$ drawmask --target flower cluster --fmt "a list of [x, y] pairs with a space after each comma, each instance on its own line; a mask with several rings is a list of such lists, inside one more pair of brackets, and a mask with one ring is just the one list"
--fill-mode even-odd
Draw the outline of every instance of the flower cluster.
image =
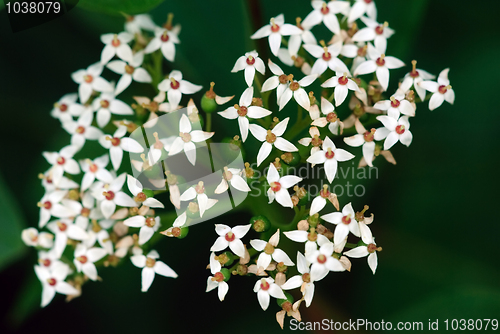
[[[236, 60], [231, 72], [244, 71], [245, 88], [235, 105], [218, 108], [234, 98], [215, 95], [213, 82], [201, 99], [202, 117], [192, 99], [186, 104], [186, 98], [203, 88], [185, 79], [179, 70], [173, 70], [163, 79], [161, 61], [174, 62], [180, 26], [172, 26], [172, 15], [161, 28], [146, 15], [128, 17], [124, 32], [100, 36], [104, 45], [100, 61], [74, 73], [71, 78], [78, 84], [78, 93], [64, 95], [54, 106], [52, 113], [71, 136], [70, 143], [59, 151], [42, 153], [51, 167], [40, 176], [45, 194], [38, 204], [40, 208], [39, 230], [30, 228], [23, 231], [23, 241], [39, 250], [39, 262], [34, 269], [43, 286], [42, 306], [47, 305], [57, 292], [73, 297], [78, 296], [85, 281], [99, 279], [97, 267], [115, 265], [128, 255], [135, 266], [142, 269], [142, 291], [148, 291], [156, 274], [177, 278], [176, 272], [159, 260], [159, 254], [151, 248], [161, 236], [184, 238], [190, 226], [210, 214], [217, 216], [221, 196], [229, 192], [266, 194], [251, 205], [254, 216], [248, 224], [232, 226], [215, 224], [216, 239], [210, 251], [206, 292], [218, 289], [218, 297], [222, 302], [231, 287], [228, 282], [232, 276], [256, 276], [254, 291], [263, 310], [269, 307], [271, 297], [276, 298], [281, 308], [276, 316], [282, 328], [285, 315], [301, 320], [299, 305], [311, 306], [316, 284], [332, 272], [351, 271], [350, 258], [366, 257], [370, 269], [375, 274], [378, 262], [376, 253], [383, 249], [376, 244], [370, 226], [375, 215], [365, 216], [368, 206], [356, 212], [351, 203], [331, 191], [340, 164], [359, 158], [359, 168], [370, 166], [379, 154], [391, 163], [396, 163], [390, 149], [399, 142], [406, 146], [411, 145], [410, 119], [416, 115], [416, 105], [429, 99], [429, 109], [433, 110], [445, 102], [454, 103], [454, 93], [445, 68], [437, 77], [412, 65], [410, 71], [400, 79], [396, 89], [388, 90], [394, 71], [406, 65], [398, 58], [387, 55], [389, 40], [395, 32], [387, 22], [378, 22], [375, 1], [358, 0], [354, 1], [312, 1], [311, 13], [289, 25], [281, 13], [251, 35], [252, 39], [267, 38], [274, 59], [262, 60], [256, 50], [248, 51]], [[217, 111], [221, 123], [238, 125], [240, 134], [227, 141], [241, 152], [258, 144], [255, 160], [249, 159], [244, 168], [224, 167], [216, 187], [210, 187], [201, 180], [180, 191], [181, 177], [171, 172], [165, 162], [170, 156], [183, 157], [194, 167], [207, 161], [196, 149], [213, 139], [211, 116]], [[160, 116], [173, 113], [187, 104], [187, 112], [179, 117], [177, 131], [169, 136], [154, 132], [152, 144], [145, 147], [134, 135], [134, 129], [154, 129]], [[304, 186], [319, 182], [292, 175], [297, 164], [316, 169], [325, 167], [320, 193], [312, 198]], [[134, 96], [135, 103], [124, 103], [123, 93], [134, 87], [133, 81], [153, 85], [158, 94], [153, 98]], [[266, 216], [266, 206], [280, 212], [295, 210], [295, 217], [270, 220]], [[133, 176], [135, 172], [151, 176], [160, 163], [167, 178], [146, 177], [146, 185]], [[108, 70], [121, 76], [115, 86], [101, 75]], [[278, 247], [282, 235], [296, 243], [298, 248]], [[159, 214], [155, 210], [170, 206], [177, 210], [177, 215]], [[163, 203], [153, 196], [168, 191], [171, 203]], [[129, 152], [134, 173], [124, 163], [124, 152]], [[86, 150], [89, 142], [96, 142], [98, 149]], [[296, 300], [289, 291], [299, 289]], [[204, 115], [205, 130], [198, 127]], [[254, 235], [245, 243], [246, 234]], [[267, 77], [261, 85], [261, 75]], [[321, 97], [316, 99], [315, 88]]]

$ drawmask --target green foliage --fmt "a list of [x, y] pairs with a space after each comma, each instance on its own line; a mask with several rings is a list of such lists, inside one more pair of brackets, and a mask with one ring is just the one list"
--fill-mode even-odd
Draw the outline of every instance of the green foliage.
[[141, 1], [133, 0], [79, 0], [78, 6], [82, 8], [98, 12], [114, 15], [118, 15], [122, 12], [131, 15], [144, 13], [150, 11], [165, 0], [139, 0]]

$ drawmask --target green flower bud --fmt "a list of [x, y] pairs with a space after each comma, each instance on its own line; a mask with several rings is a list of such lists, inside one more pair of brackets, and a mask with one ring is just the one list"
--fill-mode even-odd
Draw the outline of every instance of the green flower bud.
[[224, 277], [224, 281], [226, 281], [226, 282], [230, 279], [231, 275], [230, 270], [226, 268], [222, 268], [220, 272], [222, 273]]
[[312, 227], [316, 227], [318, 225], [319, 221], [319, 214], [317, 213], [313, 215], [308, 217], [307, 220], [311, 228]]
[[293, 304], [294, 300], [292, 295], [290, 293], [286, 292], [284, 292], [286, 299], [277, 299], [277, 302], [278, 306], [282, 307], [283, 303], [287, 302], [291, 302], [289, 303]]
[[271, 227], [271, 224], [267, 217], [263, 216], [255, 216], [250, 219], [250, 223], [252, 224], [252, 227], [255, 231], [260, 233], [265, 232]]
[[207, 113], [212, 113], [216, 111], [217, 109], [217, 104], [215, 100], [216, 95], [213, 90], [213, 86], [216, 84], [213, 82], [211, 82], [210, 87], [211, 85], [210, 90], [206, 92], [203, 96], [201, 100], [201, 106], [203, 110]]
[[287, 152], [281, 155], [281, 160], [285, 163], [290, 166], [295, 166], [299, 164], [301, 160], [301, 156], [300, 156], [299, 152]]

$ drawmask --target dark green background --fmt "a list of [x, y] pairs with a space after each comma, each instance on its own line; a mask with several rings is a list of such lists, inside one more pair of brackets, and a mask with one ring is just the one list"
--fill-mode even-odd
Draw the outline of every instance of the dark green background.
[[[380, 254], [377, 274], [373, 277], [364, 259], [354, 260], [352, 273], [334, 274], [319, 282], [312, 307], [301, 309], [304, 321], [327, 319], [342, 321], [361, 318], [373, 321], [423, 321], [426, 326], [429, 319], [443, 321], [448, 318], [499, 318], [500, 312], [498, 199], [498, 93], [500, 43], [498, 23], [498, 1], [462, 2], [451, 0], [430, 1], [418, 0], [378, 0], [379, 21], [387, 20], [397, 33], [389, 40], [389, 53], [407, 62], [417, 58], [420, 67], [436, 74], [450, 66], [450, 79], [456, 94], [455, 107], [447, 104], [432, 112], [421, 104], [412, 122], [413, 142], [409, 149], [397, 144], [393, 151], [398, 163], [396, 167], [378, 161], [380, 179], [369, 183], [368, 194], [362, 199], [352, 199], [357, 208], [368, 203], [376, 216], [372, 229], [384, 251]], [[119, 268], [101, 270], [105, 282], [86, 284], [83, 296], [67, 304], [59, 296], [44, 310], [38, 308], [41, 290], [33, 271], [36, 255], [34, 250], [25, 248], [18, 239], [22, 228], [38, 223], [37, 202], [43, 194], [37, 175], [48, 168], [40, 152], [60, 149], [70, 138], [49, 115], [52, 104], [66, 93], [77, 90], [69, 74], [98, 60], [103, 46], [98, 37], [104, 33], [121, 31], [124, 19], [81, 9], [80, 4], [60, 19], [13, 35], [4, 11], [0, 12], [0, 107], [1, 111], [0, 220], [0, 332], [51, 332], [93, 333], [188, 330], [254, 332], [280, 332], [274, 316], [278, 309], [273, 300], [267, 312], [262, 312], [253, 291], [254, 278], [232, 278], [226, 302], [219, 303], [215, 292], [205, 294], [208, 250], [215, 239], [212, 224], [197, 225], [184, 240], [167, 240], [158, 247], [162, 256], [181, 276], [175, 280], [157, 277], [148, 294], [140, 293], [140, 271], [128, 262]], [[158, 24], [172, 11], [176, 21], [182, 24], [176, 64], [190, 81], [207, 86], [214, 79], [220, 95], [239, 94], [244, 90], [243, 73], [229, 73], [237, 57], [255, 47], [248, 36], [272, 16], [283, 12], [287, 21], [293, 23], [295, 16], [305, 16], [310, 10], [309, 1], [209, 1], [175, 2], [166, 0], [151, 12]], [[242, 214], [229, 214], [214, 221], [231, 225], [244, 223], [250, 216]], [[214, 128], [232, 124], [215, 117]], [[393, 72], [401, 76], [407, 69]]]

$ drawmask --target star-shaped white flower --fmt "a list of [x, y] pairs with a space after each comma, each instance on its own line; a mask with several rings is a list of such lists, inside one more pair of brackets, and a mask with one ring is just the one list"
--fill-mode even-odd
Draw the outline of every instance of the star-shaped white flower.
[[293, 97], [298, 104], [307, 111], [310, 107], [310, 101], [309, 96], [303, 87], [307, 87], [315, 81], [318, 76], [317, 74], [313, 74], [306, 76], [299, 81], [293, 80], [293, 75], [289, 75], [290, 81], [288, 86], [284, 90], [280, 97], [279, 102], [279, 110], [281, 111], [284, 107], [290, 100]]
[[298, 142], [302, 145], [307, 147], [307, 146], [311, 145], [312, 147], [310, 153], [311, 155], [320, 150], [320, 147], [322, 143], [322, 139], [320, 137], [320, 133], [317, 127], [313, 126], [309, 128], [309, 133], [311, 137], [305, 137], [299, 140]]
[[378, 141], [385, 138], [384, 146], [384, 150], [388, 150], [395, 144], [399, 141], [404, 145], [409, 146], [412, 141], [412, 134], [409, 130], [410, 126], [408, 116], [402, 116], [397, 120], [389, 116], [381, 115], [383, 116], [377, 116], [377, 120], [379, 120], [385, 126], [376, 130], [374, 135], [374, 139]]
[[282, 249], [276, 248], [279, 242], [280, 234], [279, 228], [274, 235], [269, 239], [269, 242], [263, 241], [265, 240], [255, 239], [251, 240], [250, 243], [255, 250], [262, 252], [259, 256], [257, 260], [257, 266], [258, 272], [264, 271], [269, 265], [273, 259], [277, 262], [283, 262], [287, 266], [294, 266], [294, 264], [289, 257]]
[[113, 180], [113, 176], [106, 168], [109, 162], [109, 155], [106, 154], [93, 160], [88, 159], [84, 160], [80, 160], [81, 170], [85, 173], [82, 179], [81, 186], [81, 191], [84, 191], [90, 188], [90, 186], [94, 183], [95, 179], [102, 181], [106, 183], [111, 183]]
[[405, 94], [412, 86], [422, 101], [424, 101], [426, 96], [426, 90], [422, 87], [421, 87], [419, 83], [425, 80], [431, 80], [435, 79], [435, 76], [424, 70], [416, 68], [417, 61], [413, 59], [412, 64], [412, 70], [406, 74], [404, 79], [399, 89]]
[[432, 93], [433, 93], [429, 101], [429, 109], [433, 110], [439, 107], [446, 100], [448, 103], [453, 104], [455, 99], [455, 95], [454, 91], [451, 86], [448, 77], [449, 67], [439, 74], [437, 82], [429, 81], [426, 80], [418, 83], [419, 86]]
[[187, 158], [194, 167], [196, 160], [196, 147], [195, 143], [203, 142], [212, 137], [216, 133], [212, 132], [206, 132], [199, 130], [192, 130], [192, 125], [187, 116], [183, 114], [179, 122], [179, 135], [173, 142], [170, 148], [169, 152], [169, 156], [175, 155], [182, 151], [184, 151]]
[[187, 189], [180, 197], [180, 201], [190, 201], [196, 198], [199, 207], [200, 213], [200, 217], [202, 217], [205, 211], [212, 207], [218, 200], [210, 199], [205, 193], [205, 189], [203, 181], [199, 181], [198, 184]]
[[137, 207], [138, 205], [131, 197], [123, 192], [122, 189], [126, 179], [126, 173], [123, 173], [115, 179], [109, 184], [105, 184], [102, 182], [98, 182], [94, 184], [91, 189], [93, 197], [99, 202], [99, 206], [104, 217], [108, 219], [112, 216], [115, 211], [117, 205], [124, 207]]
[[303, 243], [306, 245], [310, 243], [317, 244], [320, 246], [326, 243], [330, 242], [327, 237], [321, 234], [312, 231], [294, 230], [295, 231], [290, 231], [284, 232], [285, 236], [291, 240], [296, 242]]
[[360, 18], [367, 27], [361, 29], [354, 34], [351, 41], [358, 42], [363, 42], [374, 41], [374, 45], [379, 45], [384, 51], [387, 46], [387, 39], [393, 35], [395, 31], [388, 27], [388, 22], [381, 24], [369, 18], [365, 17]]
[[71, 121], [63, 123], [63, 127], [71, 136], [71, 145], [73, 145], [80, 148], [83, 147], [87, 139], [90, 140], [97, 140], [103, 135], [102, 131], [91, 125], [93, 120], [93, 112], [89, 110], [83, 113], [78, 119], [77, 121]]
[[67, 245], [68, 238], [69, 239], [81, 241], [87, 239], [88, 235], [85, 230], [73, 223], [73, 221], [69, 219], [59, 219], [61, 220], [54, 221], [47, 224], [47, 228], [55, 235], [55, 240], [54, 249], [58, 256], [60, 257], [63, 253]]
[[148, 242], [160, 226], [160, 216], [154, 217], [147, 217], [139, 215], [126, 219], [123, 223], [127, 226], [136, 228], [140, 228], [139, 234], [139, 238], [138, 242], [140, 246]]
[[[332, 134], [339, 135], [339, 128], [341, 134], [344, 126], [336, 114], [334, 105], [322, 96], [321, 101], [321, 112], [325, 117], [320, 117], [316, 119], [310, 124], [321, 127], [325, 127], [328, 123], [328, 128]], [[311, 154], [312, 156], [312, 151]]]
[[120, 126], [115, 132], [112, 136], [108, 135], [104, 135], [99, 138], [99, 142], [104, 148], [109, 149], [110, 156], [111, 160], [114, 170], [118, 170], [121, 164], [123, 156], [123, 151], [134, 153], [140, 153], [144, 151], [143, 147], [135, 140], [131, 138], [124, 137], [127, 132], [127, 128], [124, 126]]
[[209, 251], [215, 252], [221, 251], [229, 247], [233, 253], [242, 258], [245, 257], [245, 248], [241, 240], [248, 232], [251, 227], [251, 224], [246, 225], [242, 225], [236, 226], [232, 228], [226, 225], [220, 224], [215, 224], [215, 231], [219, 236]]
[[357, 147], [362, 146], [363, 156], [367, 164], [371, 167], [374, 166], [372, 162], [374, 157], [375, 146], [376, 146], [374, 141], [375, 137], [375, 129], [372, 129], [368, 132], [357, 118], [355, 122], [355, 127], [358, 133], [353, 136], [344, 138], [344, 142], [348, 145], [352, 147]]
[[253, 87], [248, 87], [243, 93], [239, 101], [239, 105], [237, 104], [221, 112], [218, 112], [218, 114], [225, 118], [230, 119], [238, 119], [238, 122], [243, 143], [247, 139], [250, 122], [249, 124], [249, 119], [259, 119], [267, 116], [273, 113], [268, 110], [258, 106], [251, 106], [254, 91]]
[[313, 281], [318, 281], [322, 279], [327, 275], [329, 271], [341, 272], [346, 270], [340, 261], [332, 256], [334, 249], [334, 244], [330, 242], [323, 244], [318, 250], [316, 245], [311, 243], [311, 244], [306, 245], [306, 252], [305, 256], [308, 262], [312, 263], [310, 270], [310, 279]]
[[338, 149], [329, 137], [325, 137], [322, 145], [322, 149], [315, 153], [307, 159], [307, 162], [314, 164], [319, 164], [323, 163], [326, 175], [330, 184], [335, 177], [337, 170], [338, 162], [342, 162], [350, 160], [354, 158], [354, 155], [342, 149]]
[[115, 89], [114, 94], [117, 95], [124, 91], [131, 83], [133, 81], [144, 83], [149, 83], [153, 81], [149, 73], [144, 69], [140, 67], [143, 63], [144, 55], [144, 51], [138, 51], [133, 57], [131, 61], [127, 63], [123, 61], [119, 60], [112, 61], [107, 64], [106, 67], [118, 74], [122, 75], [117, 84]]
[[315, 287], [312, 279], [310, 273], [310, 264], [307, 260], [304, 255], [297, 251], [297, 270], [302, 275], [297, 275], [290, 278], [280, 287], [284, 290], [289, 290], [301, 287], [301, 291], [304, 299], [306, 303], [306, 307], [309, 307], [312, 301], [314, 294]]
[[70, 269], [67, 265], [60, 262], [61, 263], [50, 270], [47, 268], [39, 266], [35, 266], [35, 272], [38, 278], [42, 284], [42, 296], [41, 307], [47, 306], [52, 300], [57, 292], [61, 294], [70, 295], [78, 295], [78, 290], [65, 281], [65, 280], [69, 273]]
[[224, 169], [222, 180], [220, 184], [217, 187], [214, 192], [216, 194], [220, 194], [226, 192], [230, 184], [234, 188], [240, 191], [245, 192], [250, 192], [251, 190], [247, 183], [245, 179], [240, 175], [242, 171], [240, 169], [230, 168], [226, 166]]
[[255, 50], [250, 52], [245, 53], [245, 55], [238, 58], [231, 72], [234, 73], [239, 71], [244, 70], [244, 74], [246, 83], [247, 83], [248, 87], [252, 87], [256, 69], [263, 75], [265, 74], [265, 67], [264, 63], [260, 57], [258, 57], [258, 53]]
[[81, 244], [76, 247], [74, 254], [74, 263], [78, 272], [82, 272], [90, 279], [94, 281], [98, 279], [97, 273], [97, 269], [94, 263], [98, 261], [108, 254], [105, 249], [96, 247], [90, 248], [85, 247], [85, 246]]
[[56, 267], [62, 264], [64, 264], [60, 259], [60, 258], [57, 253], [54, 249], [52, 249], [48, 251], [39, 251], [38, 254], [38, 262], [40, 266], [46, 268], [50, 270], [53, 270], [55, 266]]
[[336, 208], [338, 210], [339, 208], [338, 199], [336, 194], [330, 192], [329, 189], [328, 185], [324, 184], [322, 189], [319, 193], [313, 200], [311, 204], [310, 213], [308, 214], [313, 215], [317, 213], [323, 209], [326, 205], [327, 204], [327, 200], [331, 202]]
[[273, 54], [277, 57], [281, 44], [282, 36], [298, 35], [302, 33], [302, 30], [297, 27], [293, 25], [284, 23], [284, 14], [279, 15], [270, 19], [270, 24], [265, 25], [254, 33], [251, 37], [251, 39], [259, 39], [264, 37], [268, 37], [270, 47]]
[[183, 79], [182, 72], [175, 70], [169, 74], [168, 78], [163, 80], [158, 86], [159, 90], [167, 93], [168, 100], [170, 104], [171, 108], [175, 109], [179, 104], [181, 100], [183, 94], [187, 95], [195, 93], [202, 89], [202, 86], [193, 84]]
[[366, 14], [370, 19], [375, 20], [376, 20], [377, 15], [377, 11], [374, 0], [354, 0], [356, 1], [352, 6], [349, 13], [348, 19], [348, 23], [351, 23], [360, 18], [366, 13]]
[[120, 100], [116, 99], [113, 93], [104, 93], [94, 100], [92, 105], [94, 110], [97, 111], [97, 118], [96, 118], [98, 126], [102, 128], [106, 126], [109, 122], [111, 118], [111, 114], [120, 115], [133, 115], [134, 113], [131, 107], [127, 104]]
[[45, 194], [37, 205], [40, 209], [39, 227], [42, 229], [49, 220], [51, 216], [59, 218], [67, 218], [71, 216], [72, 212], [70, 209], [61, 204], [61, 200], [65, 197], [68, 192], [69, 191], [57, 190], [52, 191], [52, 192]]
[[158, 251], [152, 250], [146, 256], [142, 254], [138, 254], [131, 257], [131, 260], [134, 265], [139, 268], [143, 268], [142, 273], [142, 285], [141, 292], [147, 292], [154, 280], [156, 274], [163, 275], [161, 276], [176, 278], [178, 275], [167, 265], [163, 262], [158, 260], [159, 256]]
[[[115, 225], [115, 220], [109, 219], [103, 219], [98, 221], [94, 219], [91, 224], [87, 225], [87, 234], [90, 236], [82, 242], [86, 247], [90, 248], [94, 246], [97, 242], [108, 254], [113, 255], [113, 243], [110, 238], [109, 232], [107, 230]], [[117, 249], [119, 246], [117, 243]]]
[[269, 59], [268, 62], [268, 66], [271, 71], [274, 75], [269, 78], [263, 83], [261, 92], [265, 92], [276, 88], [277, 98], [277, 104], [279, 105], [280, 98], [284, 91], [288, 86], [289, 82], [293, 76], [291, 77], [284, 74], [283, 70]]
[[62, 97], [59, 101], [54, 104], [54, 107], [51, 112], [51, 116], [58, 119], [63, 123], [70, 121], [72, 121], [74, 116], [79, 116], [85, 111], [85, 107], [75, 102], [78, 98], [78, 94], [73, 93], [71, 94], [67, 94]]
[[133, 56], [132, 50], [128, 44], [134, 39], [133, 35], [127, 32], [122, 32], [118, 34], [107, 34], [101, 35], [101, 41], [106, 45], [102, 51], [101, 56], [101, 62], [103, 65], [106, 64], [116, 55], [121, 59], [125, 61], [131, 61]]
[[210, 270], [213, 276], [208, 277], [207, 281], [207, 285], [206, 292], [208, 292], [218, 287], [218, 296], [221, 302], [223, 301], [227, 293], [229, 288], [228, 284], [224, 280], [224, 276], [221, 270], [221, 265], [219, 261], [215, 260], [215, 253], [212, 252], [210, 256]]
[[354, 76], [361, 75], [376, 72], [377, 79], [384, 90], [387, 90], [390, 76], [389, 69], [396, 69], [404, 66], [405, 64], [400, 60], [394, 57], [385, 55], [385, 47], [377, 45], [377, 43], [375, 48], [370, 44], [368, 44], [368, 54], [370, 59], [362, 63], [358, 66], [354, 72]]
[[311, 74], [315, 74], [322, 75], [329, 67], [332, 71], [339, 72], [349, 72], [347, 67], [338, 57], [342, 49], [342, 41], [337, 42], [327, 47], [322, 40], [322, 46], [311, 44], [307, 44], [303, 45], [304, 49], [310, 53], [313, 57], [317, 58], [311, 70]]
[[134, 196], [134, 200], [138, 203], [143, 203], [141, 204], [148, 207], [157, 208], [164, 208], [164, 205], [158, 200], [152, 197], [148, 197], [144, 192], [144, 188], [141, 182], [132, 176], [127, 174], [127, 184], [130, 191]]
[[328, 3], [323, 1], [312, 1], [311, 3], [314, 10], [306, 16], [303, 22], [304, 25], [309, 26], [314, 26], [320, 24], [322, 21], [328, 29], [335, 34], [340, 34], [340, 28], [338, 20], [336, 14], [343, 13], [345, 16], [348, 12], [351, 4], [347, 1], [329, 1]]
[[45, 232], [40, 232], [35, 228], [31, 227], [23, 230], [21, 236], [24, 243], [28, 246], [35, 247], [39, 247], [49, 249], [53, 247], [53, 243], [54, 237], [52, 234]]
[[155, 36], [148, 44], [145, 49], [145, 53], [148, 54], [160, 49], [165, 58], [171, 62], [173, 62], [175, 58], [175, 45], [180, 43], [177, 33], [173, 30], [169, 30], [164, 28], [157, 28], [155, 32]]
[[42, 153], [48, 163], [52, 165], [51, 171], [54, 184], [58, 184], [63, 176], [64, 172], [74, 175], [80, 174], [80, 169], [77, 162], [73, 158], [74, 154], [79, 151], [79, 147], [73, 145], [69, 145], [64, 147], [58, 152], [44, 152]]
[[293, 203], [287, 189], [302, 181], [302, 178], [293, 175], [289, 175], [281, 177], [273, 163], [270, 164], [266, 178], [270, 186], [267, 192], [269, 200], [269, 203], [272, 203], [275, 199], [281, 206], [293, 208]]
[[335, 105], [337, 107], [344, 102], [348, 94], [348, 90], [355, 91], [359, 91], [358, 85], [352, 80], [347, 76], [349, 76], [348, 72], [336, 72], [336, 75], [330, 78], [321, 85], [322, 87], [327, 88], [334, 87], [334, 91]]
[[374, 275], [375, 274], [378, 263], [377, 251], [381, 251], [382, 249], [381, 247], [377, 247], [373, 238], [371, 242], [368, 242], [366, 246], [359, 246], [355, 248], [343, 253], [346, 256], [353, 258], [359, 258], [367, 256], [368, 264]]
[[389, 98], [391, 100], [380, 101], [376, 103], [373, 107], [377, 109], [387, 111], [387, 115], [397, 120], [401, 114], [413, 117], [415, 114], [415, 109], [413, 105], [409, 101], [405, 99], [405, 95], [398, 92]]
[[263, 278], [257, 281], [254, 287], [254, 292], [256, 292], [258, 300], [260, 305], [264, 311], [268, 308], [270, 300], [270, 296], [271, 296], [277, 299], [287, 299], [282, 289], [275, 283], [273, 278], [267, 277], [268, 278]]
[[79, 84], [79, 98], [81, 103], [86, 103], [90, 97], [93, 90], [99, 92], [113, 92], [113, 86], [107, 81], [101, 77], [103, 66], [101, 63], [96, 63], [91, 65], [85, 70], [79, 70], [71, 74], [72, 79]]
[[324, 215], [320, 217], [322, 219], [328, 222], [336, 225], [334, 232], [334, 244], [336, 245], [341, 244], [350, 232], [359, 238], [360, 232], [359, 225], [355, 218], [355, 214], [351, 203], [349, 203], [343, 207], [342, 212], [336, 212]]

